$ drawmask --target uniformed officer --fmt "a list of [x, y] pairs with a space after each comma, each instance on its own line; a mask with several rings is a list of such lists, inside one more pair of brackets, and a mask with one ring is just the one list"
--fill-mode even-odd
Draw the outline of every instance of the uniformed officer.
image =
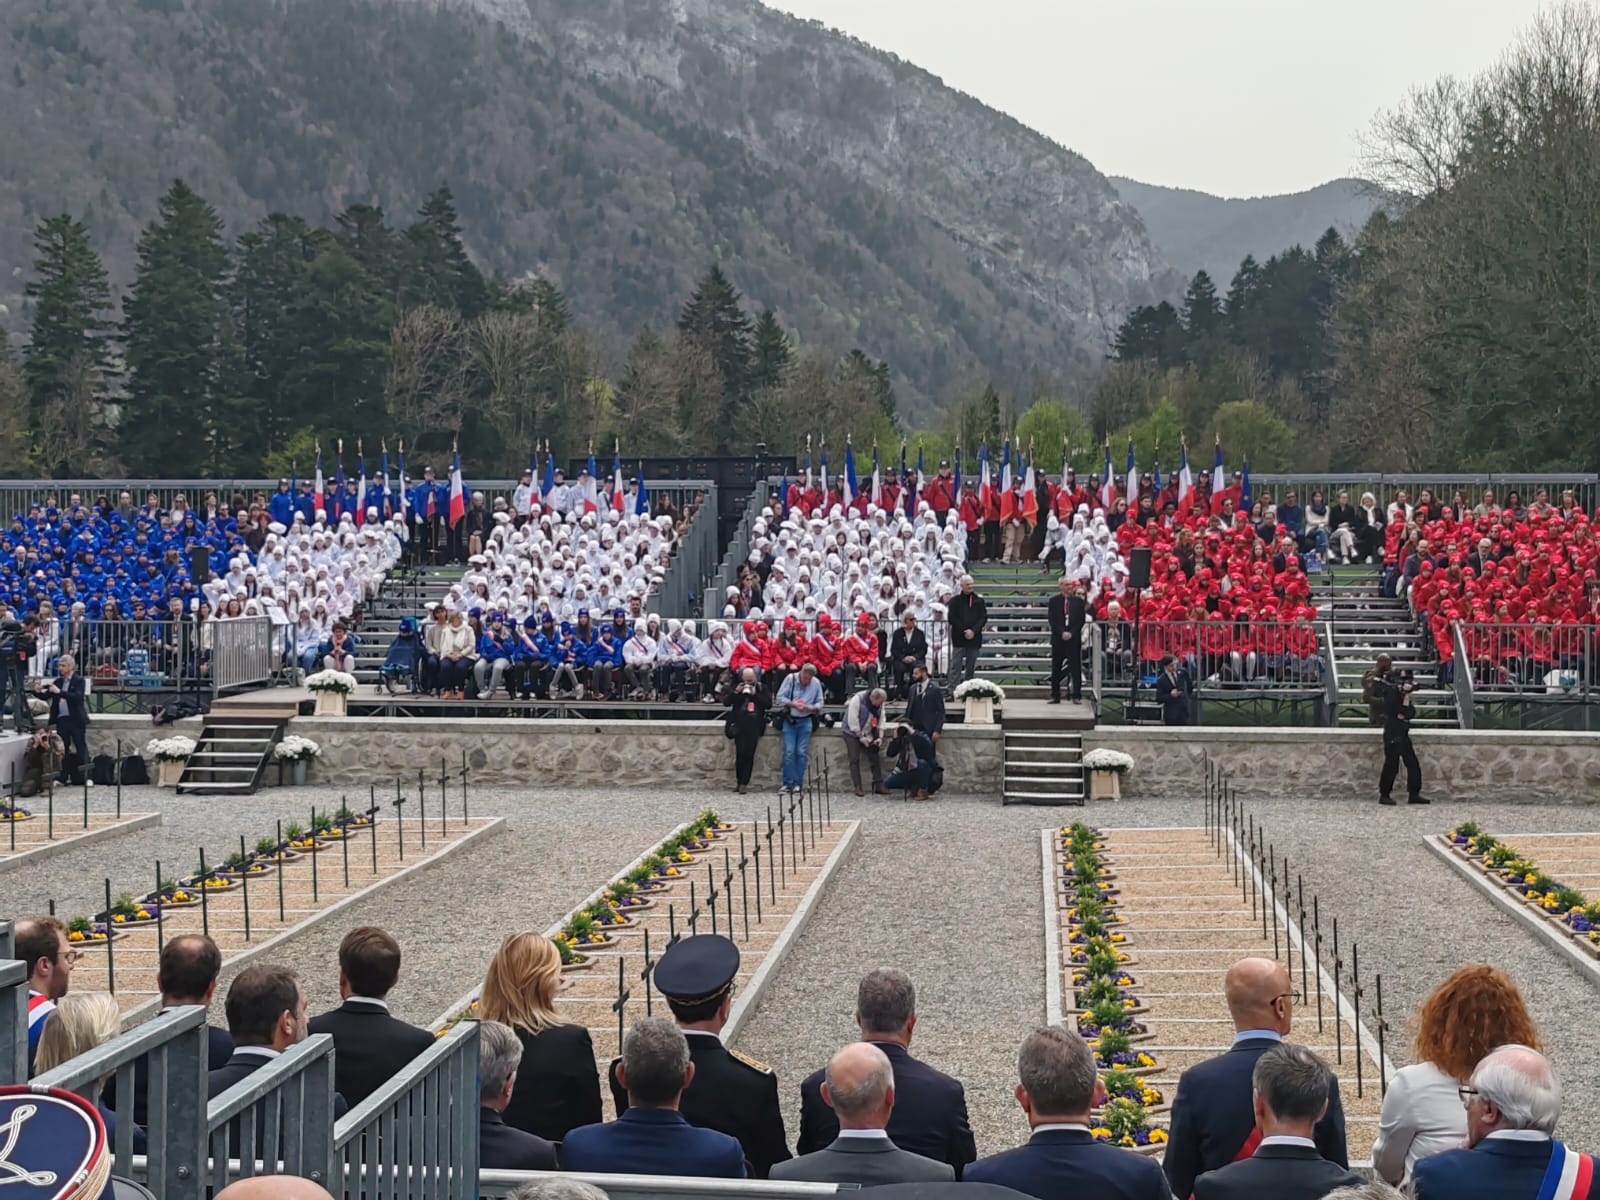
[[[652, 979], [687, 1038], [695, 1073], [679, 1104], [679, 1111], [691, 1124], [728, 1134], [739, 1141], [750, 1166], [749, 1177], [766, 1179], [772, 1164], [792, 1158], [786, 1140], [775, 1074], [769, 1066], [723, 1046], [720, 1034], [729, 1017], [740, 954], [733, 941], [719, 935], [699, 935], [685, 938], [669, 946], [656, 963]], [[628, 1108], [627, 1094], [617, 1079], [617, 1060], [612, 1061], [608, 1075], [618, 1116]]]

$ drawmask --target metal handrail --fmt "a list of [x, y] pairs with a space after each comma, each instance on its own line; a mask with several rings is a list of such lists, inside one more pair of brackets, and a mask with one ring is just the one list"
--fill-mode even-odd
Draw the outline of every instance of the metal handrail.
[[715, 569], [718, 544], [719, 503], [716, 484], [707, 484], [704, 498], [679, 541], [655, 602], [665, 616], [693, 617], [692, 598], [707, 591], [707, 580]]
[[131, 1174], [133, 1155], [132, 1097], [135, 1093], [135, 1063], [148, 1056], [148, 1111], [161, 1114], [160, 1128], [151, 1131], [146, 1162], [147, 1177], [164, 1200], [200, 1200], [203, 1174], [200, 1161], [208, 1118], [201, 1099], [206, 1093], [205, 1009], [199, 1005], [170, 1009], [148, 1022], [35, 1077], [33, 1085], [63, 1088], [94, 1099], [105, 1077], [115, 1075], [118, 1096], [130, 1098], [124, 1107], [126, 1119], [117, 1121], [111, 1147], [114, 1170], [123, 1175]]
[[[333, 1131], [334, 1125], [333, 1040], [330, 1035], [318, 1033], [284, 1051], [208, 1102], [204, 1117], [210, 1162], [209, 1183], [216, 1192], [227, 1186], [229, 1158], [237, 1158], [241, 1177], [276, 1172], [281, 1159], [283, 1173], [294, 1174], [325, 1184], [333, 1178]], [[259, 1129], [255, 1117], [262, 1117]]]
[[1337, 726], [1339, 722], [1339, 682], [1337, 677], [1333, 627], [1331, 621], [1324, 621], [1322, 631], [1322, 652], [1324, 671], [1325, 701], [1328, 708], [1328, 721], [1330, 726]]
[[720, 619], [727, 587], [734, 585], [739, 566], [747, 559], [755, 520], [770, 501], [770, 483], [763, 480], [756, 483], [736, 529], [727, 546], [714, 576], [715, 584], [707, 586], [702, 600], [706, 620]]
[[1452, 678], [1456, 697], [1459, 726], [1465, 730], [1472, 730], [1474, 722], [1474, 694], [1471, 664], [1468, 657], [1464, 633], [1460, 621], [1452, 621], [1450, 626], [1454, 649], [1454, 660]]

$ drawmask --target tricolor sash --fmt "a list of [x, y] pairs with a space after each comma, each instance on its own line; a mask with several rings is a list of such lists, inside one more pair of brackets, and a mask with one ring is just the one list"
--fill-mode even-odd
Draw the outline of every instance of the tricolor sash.
[[[1254, 1126], [1239, 1150], [1229, 1162], [1234, 1163], [1243, 1161], [1252, 1157], [1261, 1143], [1263, 1136], [1259, 1126]], [[1586, 1200], [1586, 1197], [1575, 1197], [1574, 1200]], [[1195, 1200], [1192, 1192], [1188, 1200]], [[1542, 1196], [1539, 1200], [1546, 1200]]]
[[1552, 1155], [1536, 1200], [1589, 1200], [1594, 1172], [1594, 1161], [1590, 1156], [1568, 1150], [1561, 1142], [1552, 1139]]

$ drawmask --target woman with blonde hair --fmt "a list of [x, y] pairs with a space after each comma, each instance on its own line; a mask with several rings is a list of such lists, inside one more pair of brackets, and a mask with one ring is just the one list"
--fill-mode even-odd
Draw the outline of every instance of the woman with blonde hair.
[[[45, 1023], [40, 1035], [34, 1070], [37, 1076], [114, 1039], [120, 1031], [121, 1018], [120, 1009], [114, 997], [108, 992], [75, 992], [61, 997]], [[99, 1101], [98, 1092], [106, 1079], [97, 1079], [85, 1098], [94, 1100], [101, 1115], [109, 1142], [115, 1135], [116, 1115]], [[133, 1131], [135, 1153], [146, 1153], [145, 1132], [136, 1126]]]
[[1410, 1175], [1416, 1160], [1463, 1145], [1467, 1131], [1466, 1113], [1456, 1090], [1470, 1079], [1477, 1064], [1498, 1046], [1514, 1044], [1538, 1047], [1537, 1030], [1514, 983], [1504, 972], [1487, 965], [1462, 966], [1435, 988], [1416, 1013], [1415, 1062], [1397, 1072], [1385, 1093], [1373, 1155], [1374, 1172], [1397, 1186]]
[[506, 936], [488, 967], [479, 999], [480, 1016], [512, 1027], [523, 1046], [523, 1054], [511, 1098], [502, 1116], [505, 1124], [551, 1141], [560, 1141], [571, 1128], [603, 1121], [598, 1071], [591, 1038], [586, 1027], [562, 1022], [554, 1007], [560, 980], [561, 955], [553, 942], [537, 933], [525, 932]]

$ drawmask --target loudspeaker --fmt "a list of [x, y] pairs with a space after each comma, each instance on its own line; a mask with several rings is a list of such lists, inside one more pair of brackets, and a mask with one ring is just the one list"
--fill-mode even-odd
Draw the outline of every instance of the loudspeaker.
[[1150, 586], [1151, 578], [1151, 549], [1147, 547], [1134, 547], [1131, 551], [1129, 567], [1129, 587], [1142, 591]]
[[208, 583], [210, 579], [209, 556], [207, 548], [203, 546], [194, 546], [189, 549], [190, 573], [191, 580], [198, 586]]

